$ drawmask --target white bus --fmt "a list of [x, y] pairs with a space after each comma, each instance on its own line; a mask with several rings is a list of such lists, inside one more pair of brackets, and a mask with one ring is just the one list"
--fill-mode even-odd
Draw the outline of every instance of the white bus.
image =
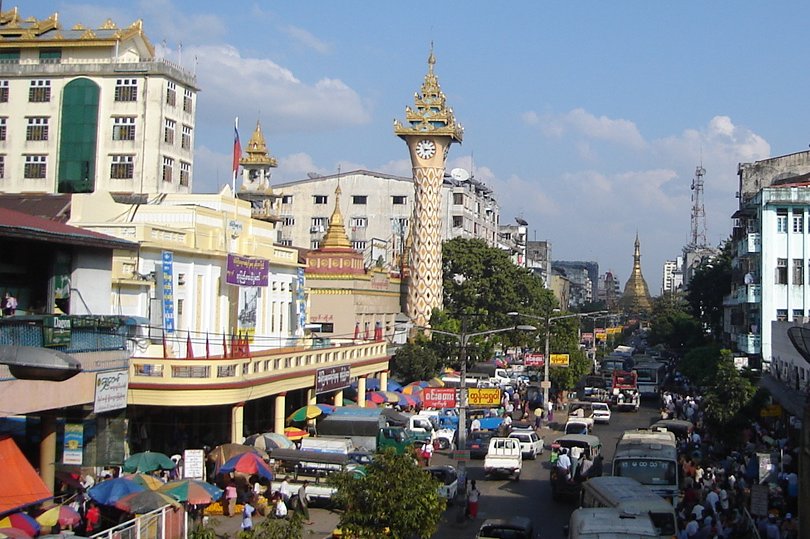
[[613, 464], [613, 476], [630, 477], [647, 486], [655, 493], [674, 504], [679, 497], [678, 465], [676, 439], [673, 432], [647, 429], [626, 430], [621, 436], [615, 449]]
[[641, 397], [658, 397], [660, 390], [665, 382], [666, 372], [666, 364], [662, 362], [646, 361], [637, 363], [633, 368], [637, 373], [637, 385]]
[[610, 507], [615, 508], [627, 513], [632, 513], [641, 515], [648, 514], [660, 538], [670, 539], [677, 534], [677, 522], [674, 506], [631, 477], [606, 476], [592, 477], [583, 483], [580, 504], [584, 508]]

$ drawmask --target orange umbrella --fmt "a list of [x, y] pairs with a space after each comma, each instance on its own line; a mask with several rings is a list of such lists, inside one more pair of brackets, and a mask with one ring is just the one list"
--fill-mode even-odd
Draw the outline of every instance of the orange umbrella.
[[283, 430], [285, 435], [289, 439], [296, 441], [309, 436], [308, 431], [299, 428], [293, 427], [288, 427]]

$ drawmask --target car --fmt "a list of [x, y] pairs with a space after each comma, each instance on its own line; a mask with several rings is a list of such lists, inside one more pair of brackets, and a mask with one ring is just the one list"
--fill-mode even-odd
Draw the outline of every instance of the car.
[[535, 427], [534, 423], [529, 422], [525, 421], [519, 421], [517, 422], [513, 422], [510, 427], [510, 432], [522, 431], [523, 432], [535, 432]]
[[470, 452], [470, 458], [482, 459], [485, 458], [488, 452], [489, 444], [489, 440], [493, 437], [495, 433], [491, 431], [474, 431], [468, 435], [466, 447]]
[[611, 417], [611, 412], [610, 408], [608, 404], [603, 402], [593, 402], [592, 405], [592, 417], [596, 423], [609, 424]]
[[453, 466], [447, 465], [439, 465], [437, 466], [431, 466], [425, 469], [433, 478], [439, 481], [440, 485], [438, 491], [440, 497], [444, 498], [449, 502], [453, 500], [457, 495], [458, 483], [458, 475], [456, 470]]
[[589, 425], [581, 420], [576, 418], [572, 419], [569, 419], [564, 428], [564, 434], [577, 434], [586, 435], [590, 433]]
[[476, 535], [476, 539], [535, 539], [532, 522], [528, 517], [512, 517], [505, 519], [486, 519]]
[[542, 439], [540, 439], [534, 431], [526, 431], [518, 430], [509, 434], [509, 438], [515, 438], [519, 440], [524, 458], [528, 458], [532, 460], [536, 459], [537, 455], [543, 453], [544, 448]]

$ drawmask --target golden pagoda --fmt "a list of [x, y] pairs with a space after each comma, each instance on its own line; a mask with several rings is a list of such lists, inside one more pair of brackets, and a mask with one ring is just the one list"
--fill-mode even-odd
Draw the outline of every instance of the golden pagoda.
[[328, 228], [319, 248], [307, 254], [307, 266], [306, 273], [311, 274], [325, 274], [347, 276], [353, 275], [357, 276], [366, 274], [363, 254], [352, 248], [346, 232], [342, 214], [339, 209], [341, 190], [339, 186], [335, 189], [335, 207], [329, 222]]
[[624, 312], [628, 314], [649, 313], [652, 309], [652, 302], [647, 284], [642, 274], [640, 260], [640, 242], [637, 233], [635, 241], [634, 258], [633, 270], [625, 286], [624, 293], [620, 301], [620, 306]]

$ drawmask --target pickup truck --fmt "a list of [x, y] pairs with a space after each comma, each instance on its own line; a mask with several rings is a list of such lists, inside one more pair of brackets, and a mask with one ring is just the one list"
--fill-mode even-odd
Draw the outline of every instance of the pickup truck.
[[490, 439], [488, 452], [484, 461], [484, 471], [486, 477], [497, 474], [512, 475], [515, 481], [519, 481], [520, 474], [522, 469], [522, 449], [519, 439], [504, 437], [494, 437]]
[[592, 416], [592, 408], [591, 403], [584, 402], [584, 403], [575, 402], [569, 404], [568, 423], [576, 423], [585, 424], [589, 433], [593, 429], [594, 423], [594, 419]]

